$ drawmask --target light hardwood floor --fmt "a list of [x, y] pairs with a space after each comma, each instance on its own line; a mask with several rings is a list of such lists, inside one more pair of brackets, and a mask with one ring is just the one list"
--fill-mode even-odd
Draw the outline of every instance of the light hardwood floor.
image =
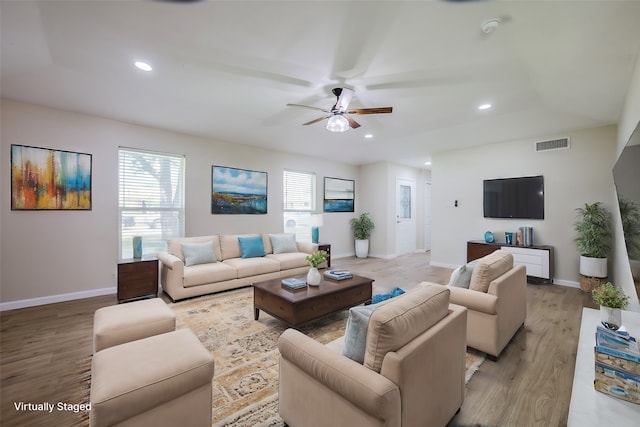
[[[577, 289], [553, 285], [529, 285], [528, 289], [528, 313], [525, 325], [508, 345], [497, 362], [485, 361], [467, 385], [467, 393], [460, 413], [450, 422], [449, 426], [566, 426], [582, 306], [595, 307], [587, 294]], [[78, 403], [76, 393], [78, 385], [69, 380], [77, 370], [86, 369], [91, 357], [92, 316], [96, 309], [117, 303], [114, 295], [10, 311], [0, 313], [0, 426], [16, 426], [89, 425], [84, 415], [54, 410], [50, 415], [32, 411], [16, 411], [14, 402], [55, 402]], [[332, 268], [344, 268], [375, 279], [374, 293], [385, 292], [397, 286], [407, 290], [423, 281], [447, 283], [450, 269], [429, 266], [429, 253], [416, 253], [388, 260], [346, 258], [333, 260]]]

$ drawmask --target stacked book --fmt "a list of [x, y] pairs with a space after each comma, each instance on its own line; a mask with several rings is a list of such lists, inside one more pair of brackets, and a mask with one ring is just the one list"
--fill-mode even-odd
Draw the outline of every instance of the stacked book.
[[286, 278], [281, 280], [282, 287], [291, 290], [295, 290], [304, 288], [307, 286], [306, 281], [300, 279], [294, 278]]
[[636, 339], [624, 331], [615, 331], [598, 326], [596, 333], [595, 360], [595, 375], [594, 386], [596, 390], [604, 393], [640, 405], [640, 351]]
[[353, 276], [349, 271], [341, 270], [328, 270], [324, 272], [324, 276], [327, 278], [334, 280], [343, 280], [352, 278]]

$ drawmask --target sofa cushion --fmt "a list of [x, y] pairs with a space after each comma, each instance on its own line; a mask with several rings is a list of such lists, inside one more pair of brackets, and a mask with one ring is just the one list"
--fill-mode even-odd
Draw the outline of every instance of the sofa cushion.
[[232, 280], [237, 278], [237, 271], [232, 267], [223, 263], [217, 262], [215, 263], [200, 264], [187, 267], [184, 268], [183, 279], [183, 284], [184, 288], [201, 285], [220, 282], [228, 280]]
[[387, 352], [397, 350], [407, 344], [446, 316], [448, 311], [450, 292], [448, 288], [440, 285], [426, 285], [414, 289], [402, 295], [387, 301], [372, 312], [369, 323], [366, 341], [366, 347], [363, 365], [376, 372], [380, 372], [383, 360]]
[[374, 305], [366, 305], [353, 307], [349, 309], [349, 315], [345, 329], [344, 340], [342, 351], [343, 355], [363, 365], [365, 350], [367, 333], [369, 320], [372, 312], [376, 306]]
[[241, 257], [245, 258], [264, 257], [266, 254], [262, 238], [261, 236], [255, 236], [253, 237], [238, 237], [241, 253]]
[[265, 257], [256, 257], [254, 258], [236, 258], [225, 260], [222, 262], [236, 269], [238, 278], [241, 278], [280, 271], [280, 264], [278, 261]]
[[298, 250], [295, 238], [295, 234], [288, 233], [284, 234], [269, 234], [270, 241], [272, 246], [273, 254], [289, 253], [298, 252]]
[[183, 250], [183, 243], [201, 243], [211, 241], [213, 244], [216, 260], [222, 260], [222, 252], [221, 254], [219, 235], [208, 235], [206, 236], [188, 237], [169, 239], [167, 242], [167, 252], [177, 257], [182, 261], [185, 261]]
[[448, 286], [467, 288], [468, 289], [470, 285], [471, 278], [476, 262], [462, 265], [457, 268], [452, 272]]
[[213, 240], [201, 243], [182, 243], [182, 249], [184, 256], [184, 260], [185, 266], [210, 263], [216, 262], [213, 244]]
[[278, 261], [280, 264], [280, 271], [303, 267], [307, 267], [310, 265], [306, 259], [307, 254], [300, 252], [296, 252], [294, 253], [268, 254], [266, 257], [270, 259]]
[[498, 250], [478, 260], [478, 264], [474, 267], [470, 282], [469, 289], [481, 292], [487, 292], [491, 282], [495, 279], [513, 268], [513, 255], [507, 252], [500, 250]]
[[240, 258], [241, 256], [240, 243], [239, 245], [238, 237], [249, 237], [256, 236], [256, 234], [233, 234], [229, 235], [220, 235], [220, 242], [222, 257], [217, 260], [225, 260], [233, 258]]

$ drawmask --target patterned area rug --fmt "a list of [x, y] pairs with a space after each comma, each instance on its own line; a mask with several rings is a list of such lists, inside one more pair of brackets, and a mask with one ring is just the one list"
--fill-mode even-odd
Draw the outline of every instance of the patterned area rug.
[[[213, 426], [282, 426], [283, 422], [278, 415], [277, 407], [278, 369], [277, 339], [287, 327], [284, 323], [261, 311], [259, 321], [254, 321], [253, 302], [253, 293], [250, 287], [168, 305], [176, 315], [178, 328], [190, 328], [215, 358], [215, 370], [213, 384]], [[322, 343], [327, 343], [343, 335], [349, 311], [344, 311], [305, 325], [299, 328], [301, 332]], [[485, 359], [483, 353], [467, 353], [466, 370], [466, 382]]]

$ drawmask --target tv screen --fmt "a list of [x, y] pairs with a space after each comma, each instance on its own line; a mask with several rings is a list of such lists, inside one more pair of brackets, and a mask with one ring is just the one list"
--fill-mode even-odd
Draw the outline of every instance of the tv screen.
[[501, 179], [484, 180], [483, 191], [483, 205], [485, 218], [506, 218], [529, 219], [544, 219], [544, 183], [543, 176], [535, 176], [531, 177], [524, 177]]

